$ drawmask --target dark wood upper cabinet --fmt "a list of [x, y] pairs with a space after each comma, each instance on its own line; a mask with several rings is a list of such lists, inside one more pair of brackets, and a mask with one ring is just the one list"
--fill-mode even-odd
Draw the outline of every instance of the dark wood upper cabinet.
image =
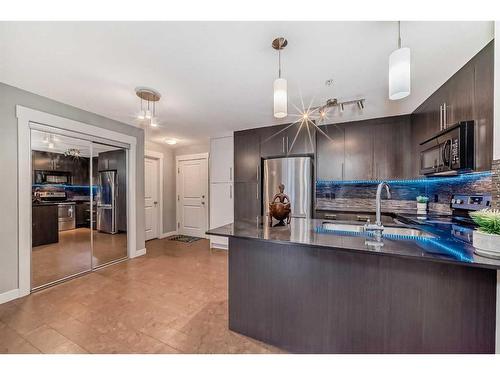
[[372, 179], [390, 179], [407, 178], [411, 177], [411, 155], [408, 151], [411, 145], [410, 139], [411, 133], [411, 127], [410, 116], [398, 116], [396, 117], [384, 118], [372, 125], [371, 130], [371, 135], [373, 138], [373, 168]]
[[282, 157], [314, 154], [316, 140], [316, 132], [315, 128], [311, 123], [307, 126], [299, 123], [290, 124], [267, 127], [258, 129], [260, 134], [261, 144], [260, 154], [262, 158]]
[[[415, 176], [420, 175], [419, 160], [420, 144], [441, 130], [440, 124], [442, 118], [443, 124], [449, 126], [462, 121], [475, 120], [475, 170], [491, 170], [493, 143], [493, 118], [494, 42], [492, 41], [475, 56], [438, 89], [411, 114], [411, 137], [412, 143], [411, 147], [414, 157], [412, 161], [412, 169]], [[446, 113], [441, 112], [442, 106], [446, 106]]]
[[316, 141], [316, 130], [314, 125], [310, 123], [308, 124], [301, 124], [300, 122], [294, 124], [287, 128], [285, 137], [287, 154], [289, 156], [305, 155], [310, 154], [314, 154]]
[[329, 138], [319, 132], [317, 136], [317, 179], [322, 180], [361, 180], [406, 178], [411, 176], [411, 155], [408, 151], [411, 145], [410, 138], [410, 116], [406, 115], [351, 122], [347, 123], [327, 125], [320, 127]]
[[320, 127], [323, 133], [318, 132], [317, 137], [317, 150], [316, 154], [317, 170], [317, 180], [343, 180], [345, 152], [345, 130], [343, 125], [331, 124]]
[[475, 131], [475, 156], [476, 170], [487, 170], [491, 169], [493, 152], [493, 106], [494, 84], [494, 44], [492, 40], [475, 58], [474, 79], [474, 109]]
[[373, 135], [371, 131], [371, 125], [364, 121], [362, 122], [355, 122], [345, 125], [345, 151], [344, 174], [344, 180], [372, 179], [373, 175]]
[[260, 178], [260, 136], [259, 129], [253, 129], [249, 130], [239, 131], [234, 133], [234, 182], [253, 182], [257, 183]]
[[255, 129], [260, 133], [260, 156], [263, 158], [281, 157], [285, 156], [287, 152], [287, 148], [286, 139], [287, 133], [285, 129], [287, 127], [280, 125], [274, 126]]

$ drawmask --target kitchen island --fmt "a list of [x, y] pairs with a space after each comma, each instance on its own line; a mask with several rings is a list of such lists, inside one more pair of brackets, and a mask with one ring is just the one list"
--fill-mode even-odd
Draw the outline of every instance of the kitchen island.
[[418, 226], [430, 234], [425, 237], [399, 236], [384, 236], [380, 244], [367, 234], [327, 230], [323, 225], [324, 220], [308, 219], [293, 219], [289, 226], [269, 227], [266, 219], [254, 221], [241, 221], [208, 231], [208, 234], [229, 237], [229, 329], [295, 353], [495, 353], [496, 297], [497, 271], [500, 267], [500, 260], [486, 258], [475, 255], [471, 246], [450, 236], [449, 229], [437, 226]]

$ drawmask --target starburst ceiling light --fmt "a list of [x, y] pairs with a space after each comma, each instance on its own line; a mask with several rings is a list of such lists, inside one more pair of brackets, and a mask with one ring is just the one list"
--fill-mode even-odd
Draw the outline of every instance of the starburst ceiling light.
[[401, 48], [401, 32], [400, 21], [398, 21], [398, 48], [392, 52], [389, 58], [389, 100], [398, 100], [407, 97], [410, 93], [411, 78], [410, 63], [410, 48], [407, 47]]
[[274, 92], [274, 118], [283, 118], [288, 115], [287, 106], [287, 82], [285, 78], [281, 78], [281, 50], [285, 48], [288, 42], [284, 37], [279, 37], [274, 39], [272, 43], [273, 48], [278, 51], [278, 78], [274, 82], [273, 88]]
[[156, 103], [161, 99], [161, 94], [157, 91], [153, 89], [144, 87], [137, 87], [135, 90], [136, 94], [140, 99], [140, 111], [137, 117], [141, 122], [146, 122], [152, 127], [158, 127], [158, 114], [156, 108]]

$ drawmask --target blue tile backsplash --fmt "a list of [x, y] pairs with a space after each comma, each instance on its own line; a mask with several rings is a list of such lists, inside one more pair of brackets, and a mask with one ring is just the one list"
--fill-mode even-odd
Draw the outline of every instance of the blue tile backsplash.
[[[475, 193], [479, 194], [492, 193], [492, 172], [477, 172], [451, 177], [420, 178], [409, 180], [386, 180], [391, 186], [392, 199], [384, 201], [387, 209], [398, 211], [414, 210], [416, 206], [415, 198], [419, 195], [429, 196], [429, 210], [449, 213], [449, 206], [452, 194], [461, 193]], [[316, 184], [316, 210], [334, 210], [347, 208], [372, 210], [374, 203], [376, 187], [380, 181], [376, 180], [329, 181], [318, 180]]]

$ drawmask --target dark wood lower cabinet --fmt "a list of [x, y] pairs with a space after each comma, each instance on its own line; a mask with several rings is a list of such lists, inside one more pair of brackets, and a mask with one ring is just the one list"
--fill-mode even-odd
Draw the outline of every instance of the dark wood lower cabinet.
[[53, 243], [57, 243], [59, 239], [58, 234], [58, 207], [55, 203], [54, 205], [41, 205], [32, 207], [32, 247]]
[[301, 245], [235, 238], [229, 238], [229, 326], [232, 330], [295, 353], [495, 353], [496, 270], [378, 255], [372, 255]]

